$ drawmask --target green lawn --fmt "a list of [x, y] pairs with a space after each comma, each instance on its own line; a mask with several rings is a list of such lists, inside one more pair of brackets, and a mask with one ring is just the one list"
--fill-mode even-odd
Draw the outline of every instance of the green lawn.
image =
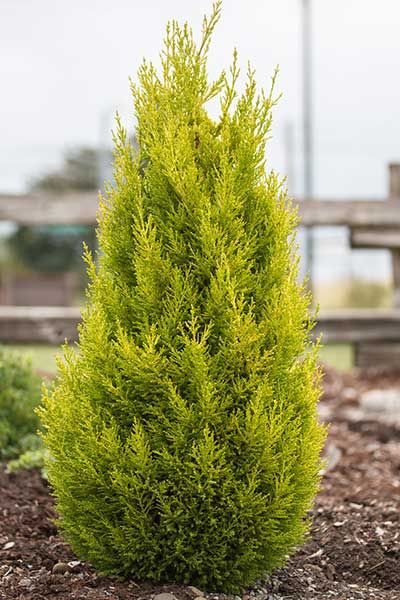
[[60, 352], [60, 347], [56, 346], [44, 345], [18, 344], [20, 345], [7, 345], [8, 348], [30, 358], [34, 369], [39, 369], [39, 370], [51, 373], [55, 373], [56, 369], [56, 365], [55, 358], [56, 354]]
[[320, 356], [321, 361], [340, 370], [348, 370], [352, 368], [354, 364], [354, 351], [351, 344], [339, 343], [331, 344], [321, 347]]
[[[20, 345], [10, 345], [9, 347], [25, 355], [29, 355], [32, 361], [33, 367], [42, 371], [46, 371], [53, 374], [56, 370], [55, 355], [60, 352], [60, 347], [44, 345]], [[349, 370], [353, 365], [353, 350], [350, 344], [332, 344], [321, 347], [320, 357], [322, 361], [340, 370]]]

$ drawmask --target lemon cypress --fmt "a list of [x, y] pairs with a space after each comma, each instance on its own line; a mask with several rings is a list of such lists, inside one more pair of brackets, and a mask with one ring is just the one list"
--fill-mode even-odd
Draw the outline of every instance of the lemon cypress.
[[[303, 284], [298, 284], [298, 260], [294, 232], [297, 219], [280, 176], [266, 169], [266, 144], [270, 131], [274, 92], [258, 91], [253, 70], [248, 70], [243, 93], [237, 92], [239, 74], [236, 53], [229, 71], [210, 83], [207, 76], [207, 61], [212, 33], [221, 13], [217, 2], [210, 17], [204, 20], [201, 41], [196, 45], [189, 25], [168, 24], [159, 73], [151, 63], [143, 62], [132, 90], [137, 124], [138, 150], [133, 148], [119, 119], [115, 136], [114, 182], [102, 200], [98, 228], [99, 250], [96, 266], [89, 252], [85, 253], [91, 280], [77, 352], [65, 349], [54, 389], [45, 395], [42, 413], [46, 443], [52, 456], [47, 469], [57, 501], [60, 527], [79, 556], [89, 560], [102, 572], [155, 581], [192, 583], [210, 590], [236, 591], [277, 567], [302, 540], [309, 524], [306, 517], [319, 484], [320, 452], [325, 430], [317, 422], [316, 406], [321, 389], [316, 347], [311, 338], [310, 298]], [[207, 103], [219, 101], [219, 117], [210, 116]]]

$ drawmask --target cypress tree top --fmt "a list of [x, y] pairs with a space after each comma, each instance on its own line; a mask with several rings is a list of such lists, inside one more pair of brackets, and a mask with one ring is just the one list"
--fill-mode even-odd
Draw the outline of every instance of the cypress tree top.
[[[254, 73], [249, 68], [243, 94], [236, 92], [239, 75], [236, 52], [230, 70], [209, 84], [206, 65], [211, 36], [221, 9], [218, 1], [209, 19], [205, 18], [200, 45], [195, 44], [190, 27], [173, 22], [168, 26], [160, 73], [147, 61], [139, 68], [139, 85], [132, 85], [140, 150], [134, 151], [119, 120], [115, 140], [115, 183], [101, 203], [98, 234], [100, 249], [97, 268], [88, 252], [86, 258], [91, 279], [77, 353], [66, 348], [54, 389], [45, 395], [42, 416], [51, 457], [48, 468], [60, 515], [60, 526], [76, 552], [105, 572], [143, 579], [193, 583], [211, 590], [236, 591], [277, 566], [302, 539], [308, 525], [304, 518], [319, 485], [319, 454], [324, 435], [315, 415], [320, 386], [315, 347], [310, 338], [309, 296], [297, 281], [298, 262], [293, 234], [296, 218], [279, 175], [266, 171], [265, 146], [270, 130], [274, 93], [257, 92]], [[210, 101], [219, 101], [219, 118], [212, 118], [206, 110]]]

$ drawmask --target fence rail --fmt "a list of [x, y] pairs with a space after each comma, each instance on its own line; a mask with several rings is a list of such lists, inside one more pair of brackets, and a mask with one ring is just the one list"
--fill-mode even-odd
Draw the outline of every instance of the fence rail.
[[[72, 224], [91, 224], [96, 222], [96, 215], [98, 207], [98, 196], [95, 192], [81, 193], [74, 192], [55, 195], [50, 194], [12, 195], [0, 195], [0, 220], [6, 220], [25, 225]], [[381, 199], [365, 199], [337, 200], [333, 199], [315, 200], [307, 200], [295, 199], [294, 203], [298, 208], [302, 226], [338, 226], [380, 228], [391, 227], [400, 227], [400, 205]]]
[[[351, 246], [359, 248], [386, 248], [391, 251], [394, 292], [394, 309], [389, 311], [355, 310], [345, 310], [321, 313], [315, 333], [323, 333], [325, 342], [350, 342], [356, 345], [356, 360], [358, 365], [394, 362], [400, 365], [400, 164], [391, 164], [389, 168], [389, 191], [387, 199], [315, 200], [295, 200], [303, 226], [347, 226], [350, 230]], [[66, 193], [55, 196], [50, 194], [14, 195], [0, 195], [0, 219], [27, 225], [43, 224], [95, 224], [98, 205], [98, 194], [89, 193]], [[79, 308], [31, 307], [4, 307], [0, 308], [0, 341], [46, 342], [58, 344], [66, 338], [70, 340], [76, 339], [78, 323], [80, 319]]]
[[80, 310], [78, 307], [57, 307], [49, 306], [41, 307], [31, 306], [27, 307], [21, 306], [0, 306], [0, 340], [4, 342], [23, 343], [44, 343], [57, 345], [63, 343], [66, 339], [71, 342], [77, 340], [77, 327], [81, 319]]
[[23, 225], [82, 224], [91, 224], [95, 223], [98, 204], [98, 198], [97, 194], [92, 192], [82, 193], [75, 193], [52, 194], [46, 193], [23, 195], [8, 195], [0, 194], [0, 220], [7, 221], [11, 221]]
[[[0, 306], [0, 337], [3, 341], [59, 343], [65, 340], [72, 341], [77, 340], [77, 327], [81, 320], [81, 313], [79, 307], [35, 307], [13, 306]], [[315, 336], [322, 334], [324, 343], [341, 342], [369, 342], [387, 340], [393, 341], [400, 340], [400, 310], [342, 309], [331, 311], [321, 311], [315, 330]]]

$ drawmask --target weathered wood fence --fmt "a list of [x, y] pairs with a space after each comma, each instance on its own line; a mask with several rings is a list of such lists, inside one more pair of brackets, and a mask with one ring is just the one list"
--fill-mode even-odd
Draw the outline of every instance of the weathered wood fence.
[[[387, 199], [333, 200], [297, 200], [299, 212], [303, 226], [347, 226], [350, 230], [351, 246], [355, 248], [386, 248], [391, 252], [394, 293], [394, 305], [392, 310], [347, 309], [321, 312], [315, 334], [322, 333], [325, 342], [347, 342], [355, 345], [356, 364], [362, 366], [373, 364], [400, 364], [400, 164], [390, 164], [389, 169], [389, 193]], [[0, 195], [0, 219], [28, 225], [39, 224], [89, 224], [95, 222], [98, 200], [95, 193], [68, 193], [55, 197], [48, 195]], [[0, 306], [0, 341], [61, 343], [65, 338], [72, 340], [76, 338], [76, 328], [80, 318], [79, 309], [67, 307], [24, 307]]]

